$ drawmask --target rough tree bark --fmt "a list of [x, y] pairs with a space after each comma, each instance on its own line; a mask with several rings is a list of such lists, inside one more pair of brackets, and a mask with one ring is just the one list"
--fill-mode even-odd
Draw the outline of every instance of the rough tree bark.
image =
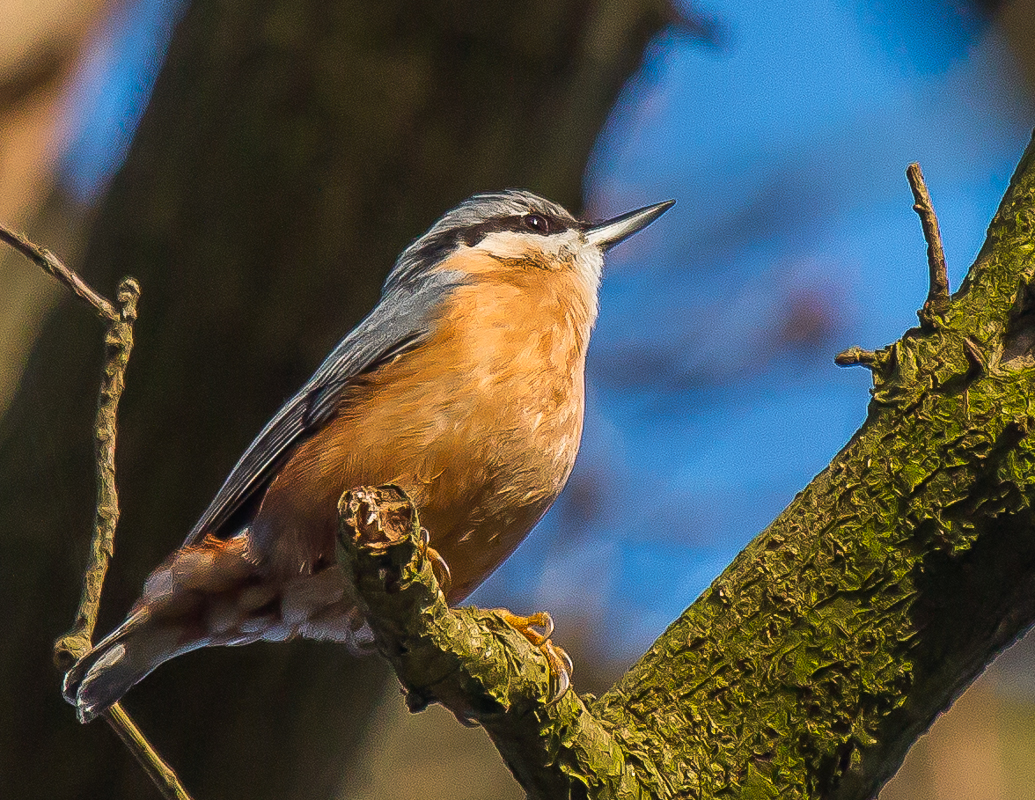
[[[180, 541], [243, 447], [337, 340], [373, 303], [394, 256], [441, 212], [472, 192], [520, 185], [577, 208], [584, 162], [618, 91], [639, 64], [645, 44], [671, 17], [665, 0], [527, 0], [523, 2], [328, 2], [321, 0], [196, 0], [181, 23], [132, 151], [101, 210], [81, 274], [106, 294], [124, 273], [139, 277], [144, 292], [122, 417], [119, 462], [123, 509], [122, 526], [99, 630], [108, 630], [124, 613], [149, 570]], [[104, 727], [79, 728], [58, 694], [59, 679], [50, 662], [50, 641], [71, 624], [86, 547], [93, 490], [89, 439], [101, 347], [94, 320], [77, 308], [62, 306], [52, 316], [35, 347], [18, 395], [0, 425], [0, 605], [9, 611], [0, 656], [0, 780], [4, 797], [147, 797], [154, 790]], [[193, 792], [200, 797], [328, 797], [346, 770], [384, 672], [377, 660], [352, 661], [337, 647], [302, 643], [197, 654], [161, 670], [134, 691], [129, 705]]]
[[835, 459], [662, 636], [630, 671], [602, 698], [568, 696], [551, 705], [546, 659], [491, 612], [447, 609], [421, 548], [413, 506], [387, 488], [347, 493], [342, 502], [342, 545], [381, 648], [396, 670], [415, 709], [435, 701], [484, 726], [531, 797], [769, 798], [788, 797], [863, 800], [872, 797], [897, 768], [911, 743], [998, 652], [1035, 623], [1035, 145], [1032, 139], [988, 232], [986, 243], [959, 292], [950, 299], [939, 269], [932, 268], [932, 291], [920, 312], [921, 325], [878, 353], [855, 348], [838, 358], [873, 370], [874, 386], [867, 421]]

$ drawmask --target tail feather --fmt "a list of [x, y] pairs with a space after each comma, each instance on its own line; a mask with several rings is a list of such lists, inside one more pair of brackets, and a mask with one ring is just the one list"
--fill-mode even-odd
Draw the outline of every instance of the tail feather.
[[128, 690], [173, 654], [168, 648], [159, 647], [153, 632], [149, 635], [147, 631], [148, 613], [143, 609], [131, 615], [120, 627], [90, 650], [66, 673], [63, 684], [63, 694], [66, 701], [75, 706], [80, 722], [89, 722], [120, 699]]
[[64, 698], [76, 708], [80, 721], [88, 722], [116, 702], [133, 686], [165, 661], [189, 651], [211, 644], [247, 643], [260, 637], [256, 634], [244, 634], [232, 629], [243, 609], [221, 621], [214, 618], [213, 612], [232, 605], [257, 568], [245, 557], [246, 541], [242, 535], [227, 541], [211, 539], [176, 552], [149, 576], [142, 595], [126, 620], [80, 659], [66, 674], [63, 685]]
[[302, 573], [286, 578], [263, 574], [257, 566], [246, 558], [246, 540], [240, 535], [228, 541], [210, 540], [177, 552], [148, 578], [143, 594], [125, 622], [82, 657], [65, 675], [63, 697], [76, 708], [80, 722], [89, 722], [119, 700], [134, 685], [167, 660], [203, 646], [245, 644], [259, 640], [282, 641], [298, 636], [342, 642], [354, 653], [369, 652], [373, 637], [353, 599], [346, 592], [346, 581], [338, 564], [332, 564], [315, 573]]
[[166, 661], [196, 649], [211, 645], [247, 644], [263, 638], [267, 626], [259, 626], [254, 631], [245, 631], [238, 627], [234, 630], [212, 631], [199, 631], [196, 620], [191, 618], [153, 619], [145, 609], [131, 615], [127, 621], [83, 656], [66, 674], [63, 684], [63, 694], [66, 701], [75, 706], [80, 722], [89, 722], [120, 699], [137, 683]]

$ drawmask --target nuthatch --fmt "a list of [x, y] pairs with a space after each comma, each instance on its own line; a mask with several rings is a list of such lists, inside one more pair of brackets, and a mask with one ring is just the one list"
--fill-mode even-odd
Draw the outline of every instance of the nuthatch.
[[343, 642], [353, 651], [368, 649], [372, 638], [335, 559], [338, 500], [345, 490], [359, 486], [398, 484], [413, 498], [434, 549], [452, 569], [447, 601], [459, 603], [515, 549], [559, 495], [573, 467], [583, 427], [585, 351], [596, 316], [604, 251], [656, 220], [673, 202], [659, 203], [598, 224], [582, 223], [558, 205], [525, 191], [475, 195], [445, 215], [402, 253], [386, 281], [379, 304], [337, 346], [301, 390], [282, 407], [245, 452], [183, 545], [152, 573], [124, 623], [87, 653], [65, 676], [64, 695], [84, 722], [94, 718], [165, 660], [200, 647], [305, 637]]

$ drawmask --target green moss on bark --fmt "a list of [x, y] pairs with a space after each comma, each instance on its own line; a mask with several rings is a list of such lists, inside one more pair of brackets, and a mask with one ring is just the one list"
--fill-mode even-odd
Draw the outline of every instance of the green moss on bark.
[[914, 739], [991, 658], [1035, 620], [1035, 529], [1030, 500], [1035, 496], [1033, 393], [1035, 387], [1026, 286], [1035, 274], [1035, 151], [1030, 147], [989, 230], [988, 241], [961, 290], [930, 332], [914, 329], [877, 355], [869, 419], [845, 448], [594, 708], [636, 758], [667, 780], [676, 796], [869, 798], [893, 772]]

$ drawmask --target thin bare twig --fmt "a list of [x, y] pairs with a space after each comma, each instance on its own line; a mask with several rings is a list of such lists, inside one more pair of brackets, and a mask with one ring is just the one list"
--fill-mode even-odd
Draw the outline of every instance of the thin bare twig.
[[48, 273], [57, 278], [76, 294], [90, 304], [101, 316], [109, 321], [115, 321], [118, 317], [118, 311], [111, 302], [96, 292], [74, 272], [68, 268], [50, 251], [36, 245], [20, 234], [0, 224], [0, 238]]
[[120, 703], [115, 703], [103, 713], [104, 718], [136, 759], [166, 800], [193, 800], [174, 771], [154, 748], [136, 724], [122, 707]]
[[933, 325], [935, 316], [943, 314], [950, 308], [950, 296], [945, 257], [937, 219], [919, 163], [911, 163], [907, 169], [907, 176], [914, 199], [914, 209], [920, 218], [924, 237], [928, 245], [927, 252], [929, 271], [929, 293], [927, 299], [918, 315], [922, 324], [929, 326]]
[[[73, 629], [54, 643], [55, 664], [64, 671], [90, 649], [104, 581], [114, 548], [114, 538], [119, 512], [115, 475], [115, 455], [118, 404], [125, 385], [125, 372], [133, 345], [133, 323], [136, 318], [140, 287], [134, 278], [123, 278], [117, 290], [117, 306], [96, 292], [52, 253], [0, 224], [0, 238], [43, 269], [58, 278], [76, 294], [90, 304], [108, 324], [105, 340], [105, 358], [95, 426], [97, 487], [97, 500], [90, 562], [84, 574], [82, 595]], [[164, 761], [120, 704], [115, 703], [103, 716], [143, 768], [166, 800], [192, 800], [190, 796], [171, 767]]]

